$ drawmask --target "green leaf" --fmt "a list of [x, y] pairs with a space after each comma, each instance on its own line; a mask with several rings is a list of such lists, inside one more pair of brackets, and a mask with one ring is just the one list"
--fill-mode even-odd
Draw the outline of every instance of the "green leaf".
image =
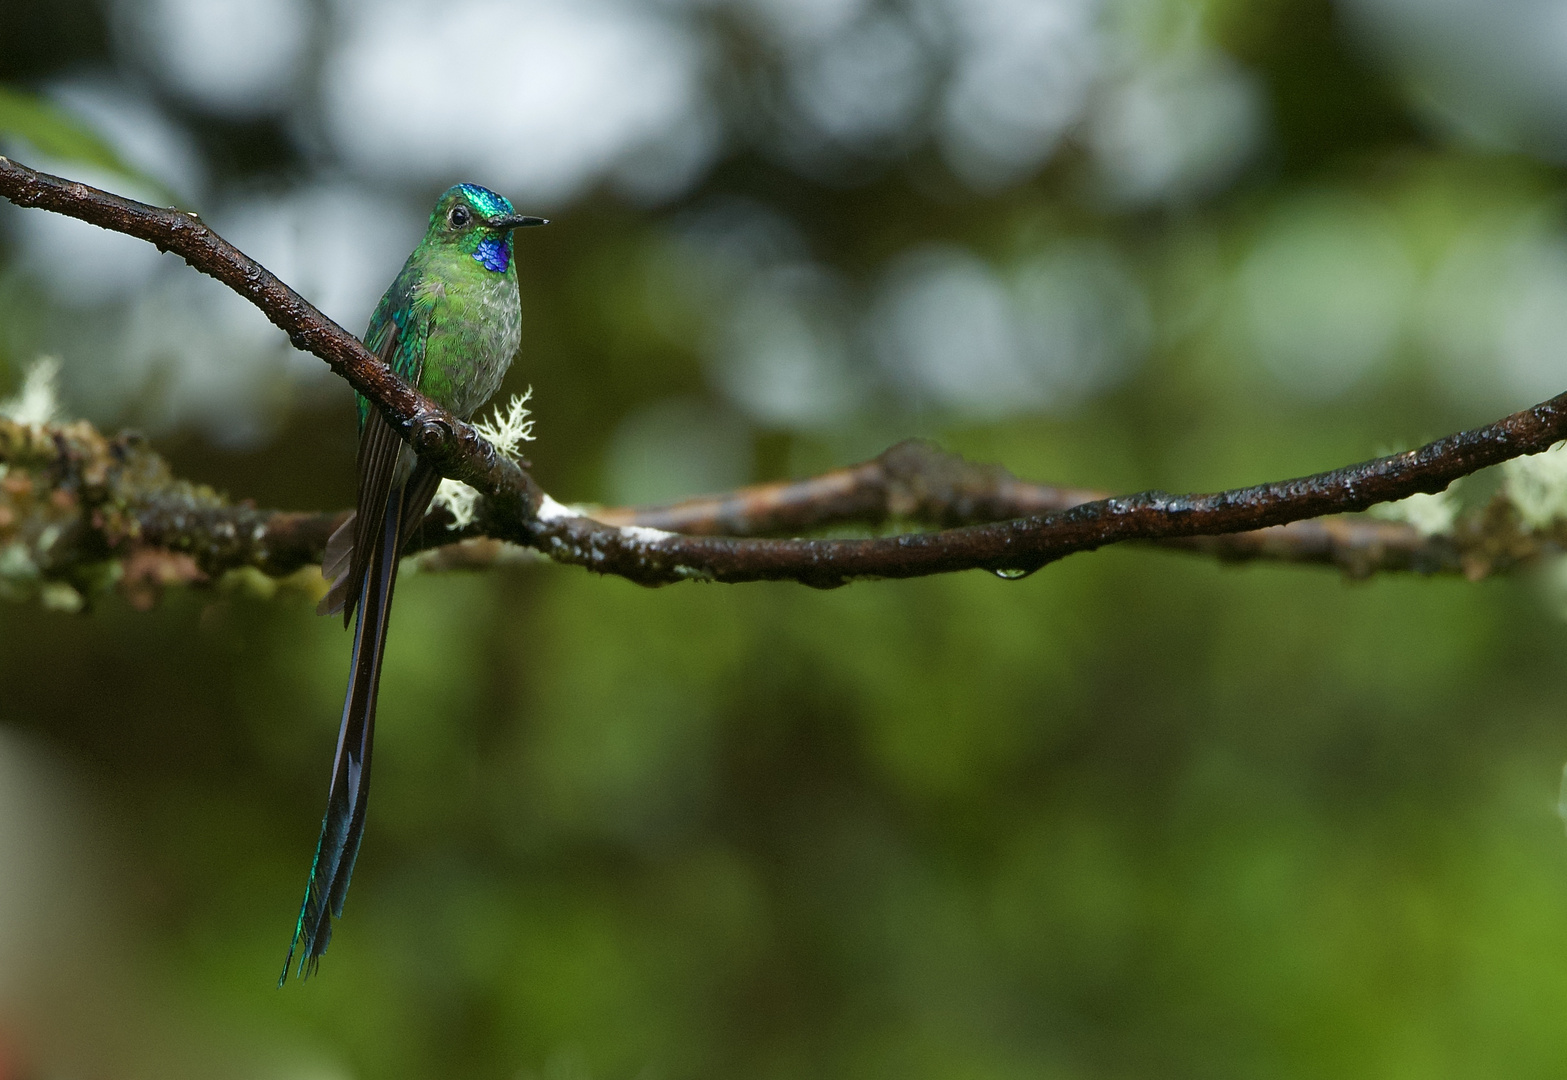
[[0, 86], [0, 138], [15, 137], [24, 140], [41, 155], [63, 161], [93, 166], [153, 190], [161, 200], [172, 195], [165, 185], [126, 163], [111, 145], [81, 121], [64, 110], [36, 96]]

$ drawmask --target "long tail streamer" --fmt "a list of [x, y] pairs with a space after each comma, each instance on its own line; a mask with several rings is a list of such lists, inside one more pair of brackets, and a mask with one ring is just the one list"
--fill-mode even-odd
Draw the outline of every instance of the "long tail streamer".
[[303, 979], [314, 972], [331, 939], [332, 919], [340, 916], [363, 833], [368, 794], [375, 712], [382, 657], [402, 541], [405, 489], [395, 484], [389, 495], [377, 553], [365, 561], [358, 601], [350, 674], [337, 743], [327, 809], [295, 931], [278, 985], [285, 984], [296, 952], [300, 954], [298, 974]]

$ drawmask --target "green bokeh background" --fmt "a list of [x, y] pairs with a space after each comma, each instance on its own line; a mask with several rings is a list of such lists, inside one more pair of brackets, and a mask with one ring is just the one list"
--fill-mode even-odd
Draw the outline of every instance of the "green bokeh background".
[[[43, 794], [4, 829], [45, 850], [33, 914], [0, 908], [29, 946], [0, 951], [0, 1076], [591, 1077], [1205, 1078], [1558, 1076], [1567, 1057], [1567, 844], [1553, 805], [1567, 742], [1560, 692], [1567, 630], [1533, 575], [1478, 583], [1393, 576], [1352, 583], [1323, 570], [1220, 566], [1177, 554], [1130, 548], [1074, 557], [1017, 583], [974, 574], [819, 591], [785, 585], [641, 587], [545, 564], [474, 574], [405, 574], [387, 649], [370, 826], [344, 916], [318, 979], [274, 988], [315, 836], [346, 669], [348, 637], [301, 595], [173, 591], [150, 613], [109, 597], [85, 617], [0, 605], [0, 740]], [[607, 450], [625, 418], [666, 400], [731, 423], [697, 355], [703, 284], [667, 243], [669, 222], [705, 197], [739, 195], [784, 208], [824, 260], [852, 275], [918, 240], [961, 241], [1002, 264], [1038, 236], [1095, 238], [1131, 258], [1153, 306], [1155, 345], [1131, 382], [1073, 413], [983, 423], [929, 409], [874, 408], [826, 431], [746, 429], [740, 480], [807, 474], [918, 434], [1030, 478], [1118, 490], [1210, 490], [1329, 468], [1531, 404], [1443, 393], [1418, 342], [1348, 396], [1313, 401], [1270, 383], [1236, 328], [1237, 268], [1257, 243], [1326, 204], [1368, 205], [1397, 223], [1422, 274], [1476, 222], [1558, 221], [1559, 170], [1522, 155], [1478, 151], [1430, 133], [1325, 3], [1208, 5], [1203, 30], [1263, 81], [1272, 145], [1232, 188], [1197, 206], [1130, 213], [1097, 204], [1070, 149], [1033, 180], [992, 196], [964, 193], [922, 158], [853, 186], [814, 181], [738, 151], [680, 205], [640, 210], [599, 194], [526, 242], [521, 264], [529, 339], [508, 389], [536, 391], [535, 475], [561, 500], [615, 498]], [[155, 440], [183, 474], [271, 506], [335, 509], [352, 501], [352, 421], [347, 393], [290, 403], [266, 445], [238, 450], [174, 429]], [[46, 39], [18, 13], [0, 75], [29, 86], [102, 48], [92, 7]], [[21, 272], [5, 274], [0, 302], [12, 324], [60, 317]], [[651, 459], [638, 474], [650, 495], [682, 478]], [[0, 361], [13, 384], [28, 359], [11, 333]]]

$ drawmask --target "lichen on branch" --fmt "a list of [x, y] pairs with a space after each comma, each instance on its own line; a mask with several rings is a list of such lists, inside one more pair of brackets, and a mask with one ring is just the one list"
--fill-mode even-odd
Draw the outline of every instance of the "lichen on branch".
[[271, 576], [285, 576], [317, 559], [333, 520], [331, 516], [269, 512], [232, 504], [209, 488], [176, 478], [147, 441], [133, 432], [107, 438], [86, 421], [46, 424], [20, 422], [0, 415], [0, 596], [15, 600], [37, 600], [54, 609], [77, 610], [102, 593], [117, 587], [135, 606], [148, 607], [167, 584], [207, 584], [226, 571], [247, 565]]
[[[1128, 541], [1154, 542], [1227, 559], [1277, 559], [1332, 564], [1359, 575], [1384, 570], [1455, 571], [1482, 576], [1559, 550], [1555, 518], [1543, 525], [1509, 499], [1452, 524], [1451, 533], [1405, 520], [1319, 519], [1447, 489], [1453, 481], [1487, 467], [1545, 451], [1567, 437], [1567, 395], [1415, 449], [1309, 476], [1208, 494], [1178, 495], [1155, 491], [1116, 497], [1026, 484], [995, 466], [975, 466], [922, 444], [900, 444], [869, 463], [794, 484], [764, 486], [671, 508], [597, 512], [600, 520], [551, 500], [522, 464], [497, 451], [476, 429], [435, 405], [285, 284], [189, 213], [149, 206], [0, 159], [0, 195], [21, 206], [60, 213], [149, 241], [232, 288], [362, 393], [423, 458], [449, 479], [462, 481], [482, 495], [459, 508], [473, 519], [458, 529], [449, 509], [424, 533], [444, 541], [483, 538], [534, 548], [552, 559], [653, 586], [692, 579], [728, 582], [783, 580], [830, 588], [861, 578], [903, 578], [981, 568], [1012, 578], [1073, 554]], [[136, 468], [149, 469], [146, 448], [123, 436], [95, 454], [82, 432], [83, 468], [63, 449], [52, 468], [64, 477], [56, 484], [18, 475], [12, 526], [20, 575], [40, 590], [62, 581], [76, 591], [105, 574], [125, 580], [209, 580], [220, 570], [248, 566], [268, 574], [285, 574], [317, 557], [334, 518], [262, 511], [227, 504], [210, 491], [175, 481], [137, 487]], [[874, 523], [902, 519], [940, 528], [862, 539], [771, 538], [835, 521]], [[171, 559], [144, 573], [139, 549], [157, 549]], [[52, 520], [33, 488], [60, 499]], [[44, 443], [51, 429], [33, 425]]]
[[[0, 416], [0, 597], [74, 611], [114, 589], [137, 607], [150, 607], [168, 585], [212, 586], [240, 582], [251, 592], [270, 592], [266, 582], [284, 578], [308, 593], [324, 587], [315, 571], [328, 537], [344, 515], [270, 511], [231, 502], [210, 488], [178, 479], [145, 440], [130, 432], [107, 438], [85, 421], [49, 424], [23, 423]], [[950, 528], [1053, 512], [1103, 499], [1102, 493], [1024, 482], [999, 466], [974, 464], [925, 442], [906, 442], [867, 462], [808, 479], [761, 485], [675, 504], [640, 508], [567, 508], [545, 496], [545, 522], [581, 523], [654, 548], [684, 538], [738, 536], [766, 545], [765, 536], [855, 525]], [[1159, 545], [1229, 562], [1289, 562], [1335, 567], [1352, 578], [1393, 570], [1482, 576], [1532, 563], [1561, 550], [1565, 527], [1560, 517], [1533, 529], [1509, 499], [1507, 487], [1485, 508], [1455, 518], [1450, 532], [1431, 534], [1405, 522], [1360, 516], [1327, 517], [1243, 533], [1164, 539]], [[421, 571], [472, 570], [542, 560], [542, 554], [483, 533], [482, 519], [459, 525], [445, 509], [429, 516], [415, 543]]]

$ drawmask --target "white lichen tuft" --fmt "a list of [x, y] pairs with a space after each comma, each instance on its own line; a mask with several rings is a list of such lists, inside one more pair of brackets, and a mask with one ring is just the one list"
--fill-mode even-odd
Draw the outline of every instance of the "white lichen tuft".
[[653, 528], [633, 525], [621, 527], [619, 531], [623, 536], [646, 543], [655, 543], [662, 540], [671, 538], [678, 535], [670, 532]]
[[25, 373], [20, 391], [13, 397], [0, 401], [0, 416], [21, 424], [42, 425], [60, 419], [62, 413], [58, 396], [57, 379], [60, 369], [60, 361], [55, 357], [44, 356], [37, 359]]
[[573, 508], [560, 503], [547, 494], [545, 494], [538, 509], [537, 514], [538, 519], [542, 521], [551, 521], [570, 517], [585, 516]]
[[[530, 387], [523, 395], [514, 395], [505, 410], [497, 410], [492, 419], [475, 421], [474, 429], [502, 454], [513, 459], [517, 457], [522, 443], [533, 439], [534, 423], [526, 404], [531, 398], [532, 391]], [[432, 501], [432, 508], [443, 507], [453, 516], [452, 529], [461, 529], [471, 524], [475, 519], [480, 493], [466, 484], [444, 477]]]
[[431, 510], [442, 506], [452, 515], [452, 521], [449, 527], [455, 530], [465, 528], [475, 520], [478, 501], [481, 497], [480, 493], [462, 482], [444, 477], [432, 501]]
[[474, 423], [475, 430], [507, 457], [516, 458], [523, 442], [533, 440], [534, 421], [530, 419], [531, 411], [525, 405], [532, 398], [531, 386], [523, 395], [513, 395], [504, 413], [498, 411], [490, 421], [481, 420]]
[[1371, 508], [1370, 514], [1381, 519], [1409, 524], [1424, 537], [1448, 534], [1452, 532], [1461, 511], [1461, 505], [1454, 493], [1456, 482], [1443, 491], [1431, 494], [1420, 493], [1395, 502], [1379, 504]]
[[1562, 442], [1541, 453], [1509, 460], [1502, 465], [1503, 481], [1502, 492], [1511, 501], [1524, 525], [1531, 530], [1542, 530], [1550, 527], [1555, 520], [1567, 518], [1567, 442]]

